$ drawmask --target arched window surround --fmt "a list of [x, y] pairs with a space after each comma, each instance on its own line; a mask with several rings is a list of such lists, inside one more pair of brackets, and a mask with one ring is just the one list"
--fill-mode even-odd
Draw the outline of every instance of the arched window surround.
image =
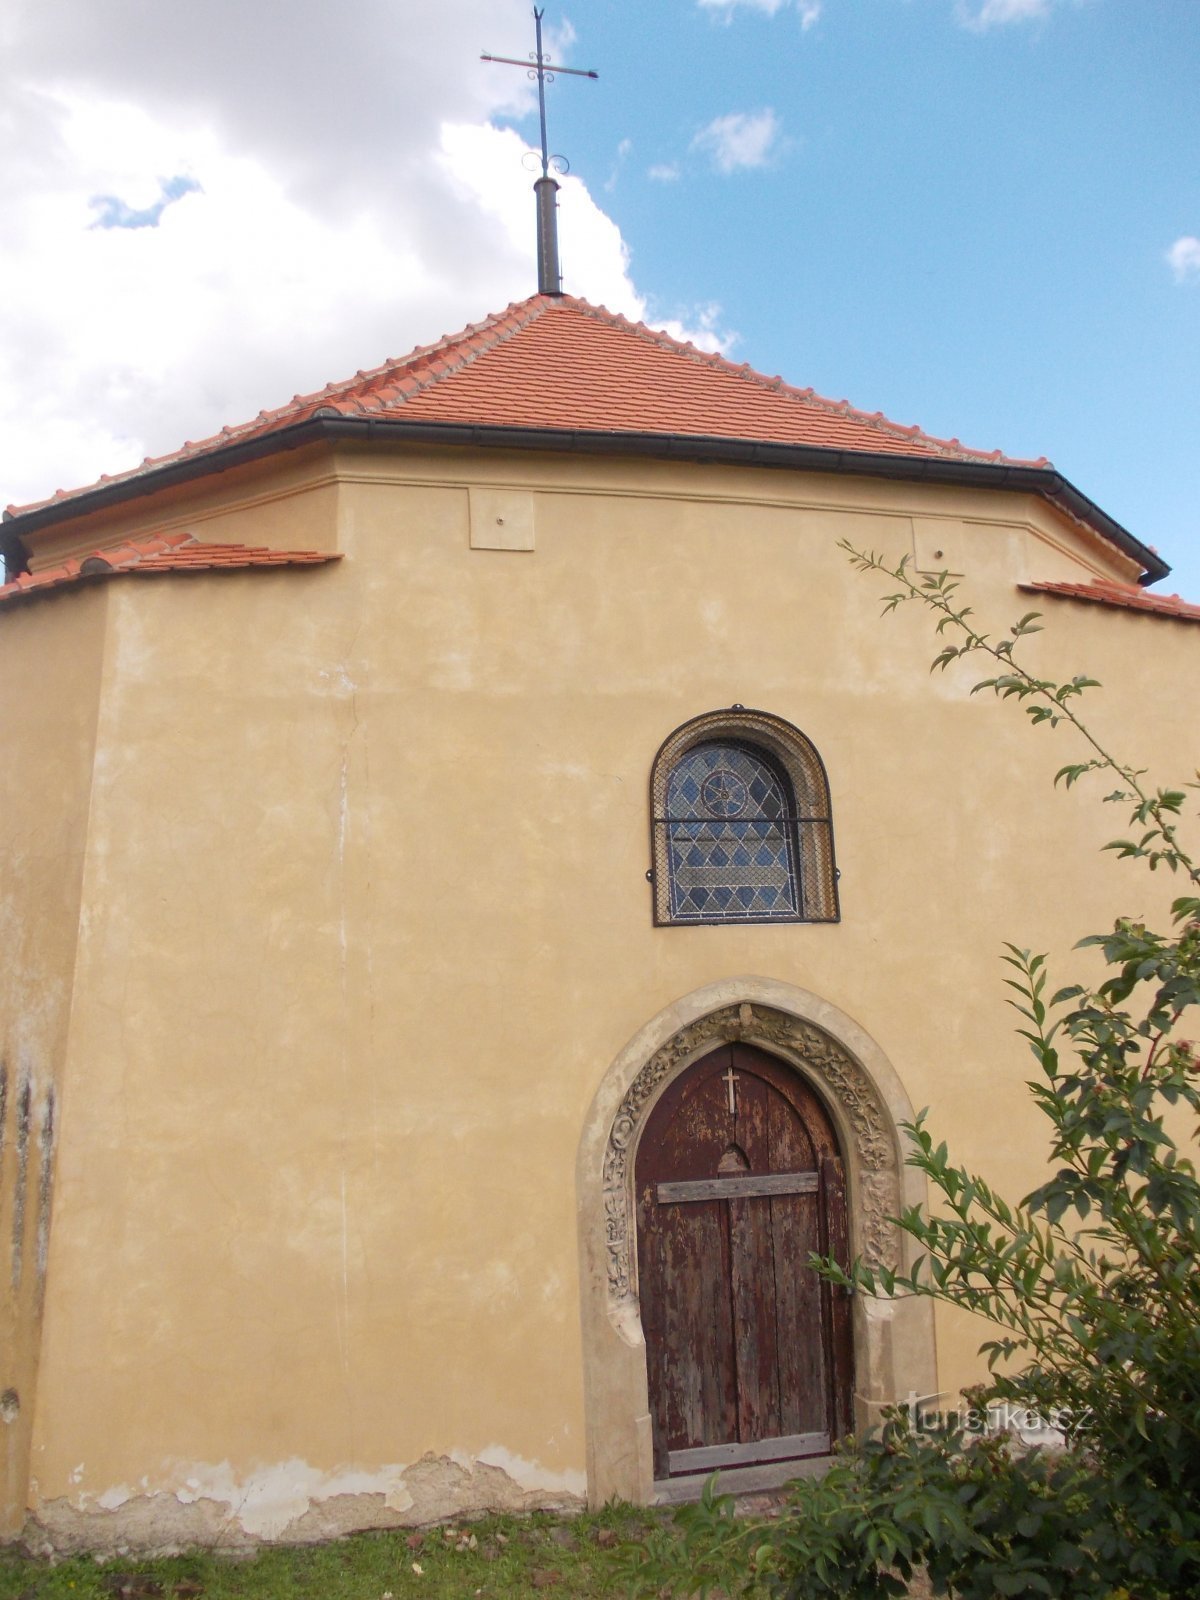
[[[814, 744], [797, 727], [772, 713], [736, 706], [699, 715], [678, 727], [661, 745], [651, 769], [650, 801], [653, 907], [656, 926], [720, 925], [761, 922], [836, 922], [840, 918], [828, 778]], [[798, 909], [781, 914], [759, 915], [728, 911], [710, 916], [678, 916], [672, 911], [672, 820], [667, 809], [671, 775], [689, 753], [716, 742], [735, 746], [749, 757], [764, 760], [780, 779], [790, 812], [786, 818], [798, 889]]]

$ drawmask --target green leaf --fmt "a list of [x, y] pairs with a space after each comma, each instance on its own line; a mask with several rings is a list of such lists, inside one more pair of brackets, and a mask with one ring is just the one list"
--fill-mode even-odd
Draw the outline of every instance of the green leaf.
[[991, 1576], [991, 1581], [998, 1594], [1008, 1596], [1020, 1594], [1026, 1591], [1029, 1586], [1028, 1574], [1011, 1571], [996, 1571]]

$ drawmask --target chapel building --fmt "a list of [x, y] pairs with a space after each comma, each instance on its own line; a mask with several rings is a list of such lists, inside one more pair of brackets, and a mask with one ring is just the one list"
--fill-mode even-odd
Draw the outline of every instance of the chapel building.
[[891, 1400], [953, 1394], [979, 1374], [980, 1328], [916, 1302], [850, 1297], [814, 1277], [810, 1251], [898, 1266], [907, 1256], [894, 1216], [925, 1199], [901, 1127], [924, 1107], [954, 1153], [1018, 1197], [1039, 1181], [1046, 1150], [1002, 981], [1005, 940], [1068, 957], [1076, 939], [1151, 904], [1157, 888], [1099, 849], [1122, 824], [1093, 790], [1052, 786], [1080, 749], [971, 685], [988, 673], [971, 660], [929, 675], [938, 642], [919, 607], [879, 616], [893, 580], [855, 572], [844, 546], [960, 580], [980, 625], [1001, 636], [1022, 613], [1042, 611], [1044, 631], [1021, 645], [1035, 671], [1100, 679], [1087, 716], [1124, 761], [1175, 781], [1194, 767], [1194, 706], [1169, 690], [1195, 673], [1200, 609], [1148, 588], [1168, 567], [1047, 463], [971, 450], [731, 364], [568, 296], [540, 294], [456, 335], [98, 484], [8, 513], [0, 604], [0, 930], [0, 1218], [3, 1531], [67, 1550], [306, 1538], [500, 1508], [686, 1498], [719, 1466], [727, 1487], [763, 1486], [812, 1469]]

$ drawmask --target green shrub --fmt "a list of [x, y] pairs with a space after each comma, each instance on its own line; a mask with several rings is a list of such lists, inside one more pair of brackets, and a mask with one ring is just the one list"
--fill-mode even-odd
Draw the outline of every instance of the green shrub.
[[967, 1435], [953, 1425], [916, 1433], [906, 1412], [894, 1411], [881, 1431], [835, 1463], [824, 1477], [795, 1484], [782, 1516], [768, 1523], [737, 1518], [732, 1496], [719, 1494], [711, 1481], [700, 1502], [677, 1511], [674, 1529], [659, 1529], [634, 1552], [625, 1569], [635, 1592], [646, 1596], [707, 1594], [768, 1595], [798, 1600], [905, 1595], [912, 1576], [923, 1569], [934, 1593], [981, 1600], [1010, 1595], [1072, 1596], [1072, 1600], [1103, 1600], [1120, 1593], [1157, 1592], [1129, 1588], [1131, 1548], [1120, 1532], [1120, 1505], [1080, 1452], [1019, 1451], [1007, 1435]]

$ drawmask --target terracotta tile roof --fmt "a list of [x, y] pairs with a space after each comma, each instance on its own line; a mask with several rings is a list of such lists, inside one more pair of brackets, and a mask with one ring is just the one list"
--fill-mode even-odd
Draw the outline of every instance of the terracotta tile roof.
[[1018, 585], [1025, 592], [1050, 594], [1070, 599], [1145, 612], [1189, 622], [1200, 622], [1200, 605], [1185, 601], [1177, 594], [1161, 594], [1133, 585], [1105, 579], [1095, 579], [1087, 583], [1043, 581]]
[[0, 604], [36, 596], [61, 587], [127, 575], [146, 576], [173, 572], [218, 571], [319, 564], [342, 559], [338, 553], [295, 550], [273, 550], [266, 547], [203, 542], [185, 531], [129, 540], [69, 559], [56, 566], [21, 575], [0, 588]]
[[1021, 460], [965, 447], [957, 439], [943, 440], [805, 389], [798, 389], [572, 297], [537, 295], [433, 344], [305, 396], [213, 436], [82, 489], [58, 492], [47, 500], [8, 510], [15, 516], [176, 464], [198, 459], [236, 443], [260, 439], [315, 417], [653, 434], [743, 440], [948, 461], [1042, 467], [1048, 462]]

